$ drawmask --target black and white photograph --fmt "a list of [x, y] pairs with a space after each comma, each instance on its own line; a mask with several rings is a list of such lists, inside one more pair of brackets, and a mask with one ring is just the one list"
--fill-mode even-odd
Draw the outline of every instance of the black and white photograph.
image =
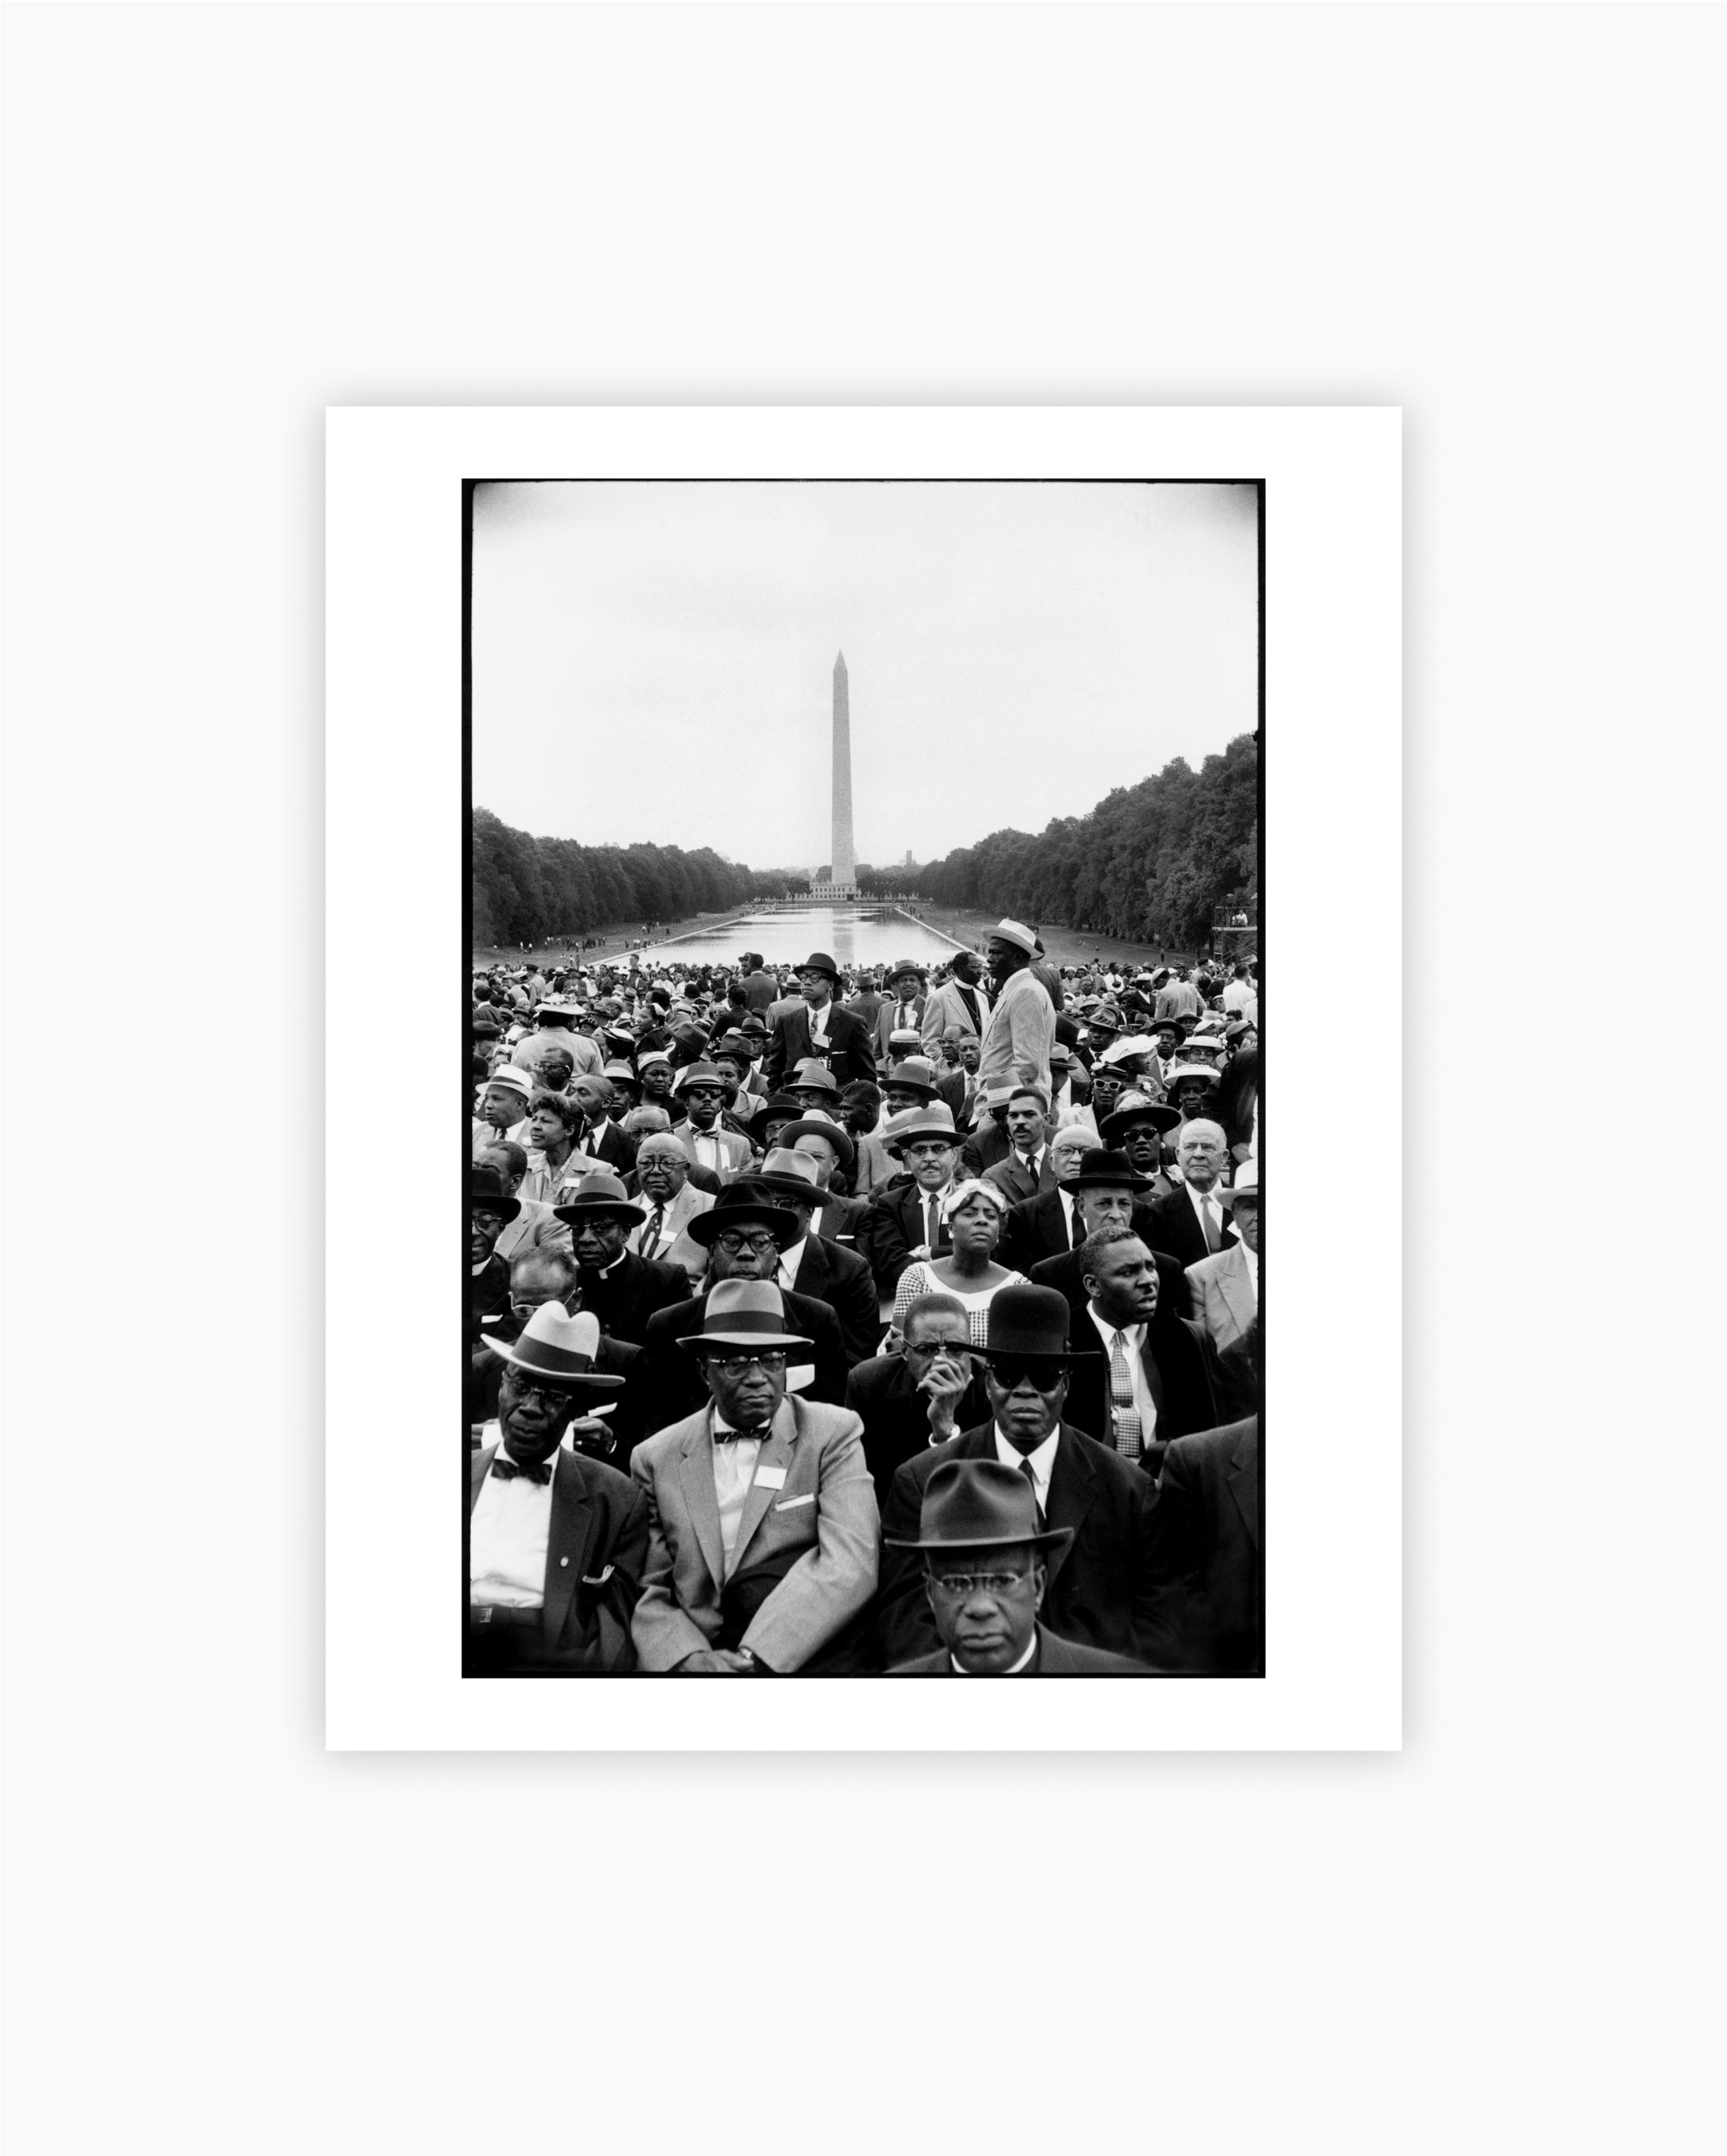
[[465, 1338], [450, 1359], [450, 1463], [460, 1446], [465, 1677], [1010, 1676], [1259, 1679], [1267, 1669], [1263, 1256], [1263, 910], [1265, 485], [1255, 473], [1218, 480], [470, 480], [463, 490], [465, 907], [448, 977], [464, 1015], [462, 1119], [449, 1132], [465, 1177]]

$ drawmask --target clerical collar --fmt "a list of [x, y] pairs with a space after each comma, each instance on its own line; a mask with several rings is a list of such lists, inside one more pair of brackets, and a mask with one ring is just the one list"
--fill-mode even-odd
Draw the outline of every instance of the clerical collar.
[[[1031, 1642], [1024, 1655], [1008, 1670], [999, 1674], [1020, 1674], [1025, 1670], [1036, 1655], [1038, 1644], [1037, 1634], [1035, 1628]], [[950, 1662], [952, 1673], [969, 1676], [974, 1673], [965, 1670], [950, 1650]]]

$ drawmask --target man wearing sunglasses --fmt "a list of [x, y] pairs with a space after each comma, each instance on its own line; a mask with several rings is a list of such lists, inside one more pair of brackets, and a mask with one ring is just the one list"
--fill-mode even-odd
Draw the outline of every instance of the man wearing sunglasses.
[[750, 1139], [726, 1127], [722, 1120], [727, 1096], [726, 1080], [712, 1063], [696, 1062], [681, 1074], [677, 1086], [686, 1106], [687, 1120], [675, 1132], [693, 1166], [707, 1168], [724, 1183], [730, 1181], [750, 1163], [754, 1152]]
[[1063, 1412], [1074, 1366], [1098, 1358], [1096, 1349], [1069, 1350], [1067, 1301], [1054, 1289], [1023, 1285], [1002, 1289], [990, 1303], [984, 1359], [990, 1419], [907, 1460], [897, 1471], [883, 1514], [883, 1537], [900, 1545], [886, 1552], [877, 1610], [878, 1640], [888, 1669], [935, 1653], [943, 1644], [915, 1552], [924, 1496], [935, 1470], [953, 1460], [995, 1460], [1019, 1474], [1036, 1501], [1040, 1530], [1072, 1528], [1072, 1541], [1051, 1556], [1041, 1618], [1048, 1630], [1065, 1640], [1149, 1663], [1162, 1635], [1150, 1527], [1155, 1493], [1150, 1476], [1066, 1421]]
[[880, 1533], [877, 1505], [862, 1450], [862, 1422], [851, 1411], [788, 1393], [787, 1369], [811, 1353], [815, 1342], [797, 1331], [783, 1292], [768, 1280], [728, 1278], [712, 1288], [699, 1328], [679, 1340], [678, 1350], [701, 1373], [706, 1404], [636, 1448], [630, 1474], [649, 1501], [650, 1548], [630, 1633], [643, 1669], [690, 1674], [769, 1674], [846, 1666], [850, 1639], [859, 1634], [876, 1581]]

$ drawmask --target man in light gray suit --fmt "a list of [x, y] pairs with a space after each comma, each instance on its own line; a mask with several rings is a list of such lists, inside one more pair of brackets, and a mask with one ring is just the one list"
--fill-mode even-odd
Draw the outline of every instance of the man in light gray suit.
[[702, 1331], [676, 1343], [699, 1360], [710, 1397], [705, 1409], [669, 1425], [635, 1448], [630, 1474], [648, 1496], [650, 1545], [642, 1594], [632, 1621], [632, 1640], [642, 1670], [696, 1674], [771, 1674], [846, 1665], [846, 1638], [870, 1604], [877, 1582], [881, 1523], [857, 1414], [786, 1394], [787, 1361], [809, 1359], [815, 1343], [789, 1331], [779, 1288], [768, 1281], [721, 1280], [707, 1298]]
[[1257, 1317], [1261, 1204], [1257, 1161], [1252, 1159], [1240, 1165], [1233, 1188], [1219, 1188], [1214, 1194], [1221, 1204], [1230, 1206], [1238, 1241], [1186, 1267], [1194, 1315], [1210, 1330], [1214, 1346], [1220, 1351], [1244, 1337]]

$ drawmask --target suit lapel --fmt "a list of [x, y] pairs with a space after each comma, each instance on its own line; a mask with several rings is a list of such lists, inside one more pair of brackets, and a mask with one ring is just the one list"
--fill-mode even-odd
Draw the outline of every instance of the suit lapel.
[[680, 1485], [696, 1542], [717, 1588], [723, 1584], [725, 1572], [724, 1553], [714, 1483], [711, 1407], [702, 1416], [699, 1426], [685, 1444], [680, 1471]]
[[[1229, 1263], [1220, 1268], [1219, 1282], [1225, 1302], [1243, 1332], [1247, 1331], [1257, 1313], [1249, 1281], [1245, 1258], [1231, 1255]], [[1239, 1251], [1241, 1245], [1229, 1245], [1231, 1252]]]
[[793, 1445], [796, 1434], [796, 1410], [791, 1398], [784, 1399], [772, 1422], [768, 1436], [762, 1445], [751, 1486], [746, 1496], [733, 1553], [733, 1568], [741, 1563], [751, 1538], [778, 1493], [762, 1481], [762, 1468], [789, 1470], [793, 1455]]
[[582, 1482], [580, 1469], [573, 1455], [560, 1445], [554, 1468], [543, 1604], [543, 1635], [547, 1645], [554, 1644], [560, 1635], [579, 1579], [594, 1510]]
[[1257, 1424], [1256, 1420], [1238, 1444], [1227, 1478], [1231, 1491], [1256, 1550], [1260, 1543]]
[[[1076, 1537], [1095, 1498], [1095, 1476], [1084, 1455], [1079, 1433], [1064, 1423], [1061, 1426], [1054, 1469], [1051, 1475], [1046, 1516], [1049, 1528], [1072, 1527]], [[1049, 1581], [1051, 1588], [1076, 1545], [1072, 1542], [1050, 1562]]]
[[1165, 1412], [1164, 1388], [1154, 1350], [1151, 1325], [1148, 1325], [1145, 1337], [1140, 1353], [1142, 1366], [1147, 1385], [1161, 1424]]

